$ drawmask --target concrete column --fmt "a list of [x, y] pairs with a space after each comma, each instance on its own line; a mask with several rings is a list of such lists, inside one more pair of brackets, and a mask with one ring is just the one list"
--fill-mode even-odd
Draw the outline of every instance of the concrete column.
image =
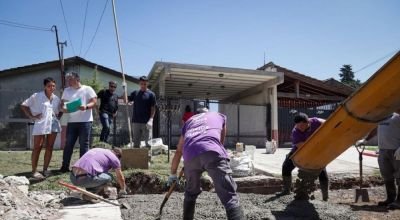
[[271, 108], [271, 128], [272, 133], [271, 136], [277, 143], [278, 146], [278, 110], [277, 91], [277, 86], [273, 86], [273, 87], [268, 88], [269, 102], [270, 100]]

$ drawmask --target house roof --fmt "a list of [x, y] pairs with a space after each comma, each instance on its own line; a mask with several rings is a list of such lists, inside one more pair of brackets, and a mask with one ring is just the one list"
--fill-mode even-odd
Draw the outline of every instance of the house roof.
[[300, 92], [308, 94], [316, 94], [330, 96], [336, 96], [347, 97], [354, 91], [347, 88], [345, 89], [338, 89], [338, 84], [334, 83], [331, 81], [324, 81], [316, 79], [292, 70], [286, 68], [275, 64], [272, 62], [270, 62], [257, 69], [260, 70], [267, 70], [275, 68], [276, 71], [284, 73], [284, 83], [278, 86], [278, 92], [293, 92], [294, 88], [293, 84], [297, 81], [301, 82], [300, 88]]
[[[58, 68], [60, 64], [59, 60], [55, 60], [51, 61], [34, 64], [18, 67], [2, 70], [0, 72], [0, 77], [5, 75], [23, 73], [30, 71], [34, 71], [41, 70], [44, 68], [52, 68], [56, 67]], [[118, 77], [122, 76], [122, 73], [106, 67], [89, 61], [82, 58], [78, 56], [68, 58], [64, 59], [64, 63], [65, 65], [76, 64], [81, 64], [94, 68], [97, 66], [97, 69], [101, 71], [105, 72]], [[129, 75], [125, 75], [126, 80], [131, 81], [137, 83], [140, 81], [135, 77]]]
[[278, 72], [272, 72], [256, 70], [202, 65], [186, 64], [166, 62], [156, 62], [151, 70], [149, 74], [149, 81], [156, 93], [162, 96], [171, 97], [182, 97], [192, 99], [199, 99], [222, 100], [234, 97], [236, 95], [258, 86], [261, 87], [267, 85], [277, 85], [283, 82], [283, 74]]

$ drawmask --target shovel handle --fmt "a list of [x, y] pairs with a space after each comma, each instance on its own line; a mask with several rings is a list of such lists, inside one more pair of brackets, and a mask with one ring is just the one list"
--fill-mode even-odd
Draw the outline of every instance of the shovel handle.
[[78, 191], [92, 198], [100, 200], [105, 202], [116, 206], [120, 206], [120, 204], [112, 202], [100, 196], [93, 193], [87, 191], [83, 189], [73, 185], [60, 180], [61, 181], [58, 181], [59, 184], [68, 188], [71, 190]]
[[177, 181], [174, 181], [171, 185], [165, 197], [168, 198], [169, 198], [169, 197], [172, 193], [174, 191], [175, 187], [176, 186], [178, 181], [180, 180], [184, 173], [184, 168], [182, 168], [179, 173]]

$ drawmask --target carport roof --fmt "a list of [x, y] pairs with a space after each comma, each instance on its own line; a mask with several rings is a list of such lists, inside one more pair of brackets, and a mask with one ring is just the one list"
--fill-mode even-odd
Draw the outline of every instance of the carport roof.
[[256, 70], [223, 67], [199, 65], [164, 62], [156, 62], [153, 66], [149, 74], [149, 82], [153, 90], [157, 95], [165, 97], [176, 97], [192, 99], [226, 100], [229, 98], [247, 91], [248, 92], [255, 87], [260, 86], [272, 86], [277, 85], [283, 82], [283, 74], [278, 72], [271, 72]]

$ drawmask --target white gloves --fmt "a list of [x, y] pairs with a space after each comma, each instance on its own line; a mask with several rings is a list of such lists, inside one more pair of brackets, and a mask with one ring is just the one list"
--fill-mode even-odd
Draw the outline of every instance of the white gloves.
[[357, 141], [355, 145], [358, 146], [362, 145], [366, 145], [367, 141], [365, 139], [361, 139]]
[[398, 148], [397, 149], [394, 154], [394, 156], [396, 160], [400, 160], [400, 147]]
[[148, 130], [152, 129], [153, 125], [153, 120], [154, 119], [150, 118], [146, 125], [147, 129], [150, 129]]

